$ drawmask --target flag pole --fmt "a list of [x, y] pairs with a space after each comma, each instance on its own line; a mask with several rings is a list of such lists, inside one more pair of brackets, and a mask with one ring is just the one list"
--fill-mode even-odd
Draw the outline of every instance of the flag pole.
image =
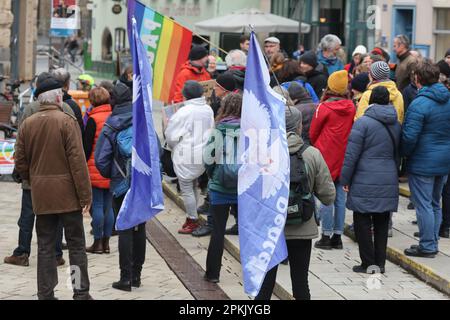
[[217, 48], [219, 50], [226, 55], [227, 55], [230, 53], [226, 51], [213, 43], [200, 35], [196, 33], [193, 33], [193, 35], [199, 38], [207, 43], [213, 47]]

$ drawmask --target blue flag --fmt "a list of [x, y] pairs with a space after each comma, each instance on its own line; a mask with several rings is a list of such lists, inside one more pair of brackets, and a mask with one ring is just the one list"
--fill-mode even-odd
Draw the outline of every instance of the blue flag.
[[147, 55], [136, 28], [136, 21], [133, 19], [132, 32], [132, 41], [130, 41], [133, 63], [133, 133], [131, 186], [125, 197], [120, 211], [117, 220], [116, 226], [117, 230], [125, 230], [131, 228], [147, 221], [164, 209], [164, 205], [160, 167], [158, 138], [153, 125], [152, 108], [152, 70]]
[[255, 36], [252, 31], [245, 79], [241, 123], [240, 149], [242, 165], [239, 172], [238, 189], [239, 236], [241, 261], [243, 269], [244, 287], [246, 293], [255, 296], [259, 293], [262, 283], [267, 272], [288, 257], [284, 233], [288, 205], [290, 174], [289, 153], [287, 143], [285, 121], [285, 104], [282, 97], [270, 88], [270, 76], [265, 60]]

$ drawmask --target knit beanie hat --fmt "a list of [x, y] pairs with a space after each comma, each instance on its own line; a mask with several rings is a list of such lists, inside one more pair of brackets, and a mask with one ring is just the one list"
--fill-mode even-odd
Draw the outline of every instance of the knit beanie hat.
[[53, 90], [60, 89], [63, 87], [61, 82], [57, 80], [54, 76], [47, 72], [43, 72], [38, 76], [37, 81], [37, 87], [34, 93], [34, 95], [36, 98], [41, 94], [45, 92]]
[[374, 63], [371, 66], [370, 74], [374, 80], [388, 80], [390, 76], [390, 68], [388, 64], [383, 61], [379, 61]]
[[188, 100], [199, 98], [203, 95], [204, 91], [203, 87], [196, 81], [190, 80], [189, 80], [185, 82], [182, 92], [182, 95]]
[[302, 121], [302, 114], [297, 108], [293, 107], [287, 107], [285, 111], [286, 133], [298, 131], [297, 130], [299, 126]]
[[316, 68], [318, 64], [316, 55], [313, 51], [309, 51], [305, 53], [300, 57], [300, 62], [302, 62], [313, 67], [314, 68]]
[[387, 88], [383, 86], [379, 86], [373, 89], [369, 100], [369, 104], [388, 105], [389, 105], [390, 101], [390, 94]]
[[370, 83], [369, 74], [367, 73], [361, 73], [354, 77], [351, 83], [351, 88], [357, 91], [361, 92], [365, 92], [369, 83]]
[[230, 73], [225, 73], [220, 75], [219, 75], [216, 80], [217, 84], [221, 86], [224, 89], [231, 92], [235, 90], [236, 88], [236, 83], [234, 78], [232, 74]]
[[194, 45], [191, 50], [189, 54], [189, 59], [190, 61], [194, 61], [202, 59], [207, 56], [208, 56], [208, 52], [206, 48], [202, 46], [198, 45]]
[[348, 76], [348, 72], [345, 70], [340, 70], [342, 71], [338, 71], [331, 74], [328, 80], [328, 87], [334, 92], [338, 94], [342, 94], [342, 95], [346, 93], [348, 88], [348, 81], [349, 83]]
[[294, 81], [295, 82], [291, 82], [290, 86], [288, 87], [288, 91], [289, 95], [292, 100], [304, 101], [305, 100], [311, 100], [311, 97], [308, 91], [302, 86], [296, 82]]
[[439, 66], [440, 72], [440, 73], [445, 75], [446, 77], [450, 77], [450, 67], [448, 63], [447, 63], [443, 60], [439, 61], [437, 64], [438, 68]]
[[445, 57], [446, 57], [450, 56], [450, 49], [448, 49], [445, 55]]
[[356, 54], [363, 54], [361, 55], [367, 54], [367, 49], [364, 45], [360, 45], [356, 47], [352, 55], [353, 57]]

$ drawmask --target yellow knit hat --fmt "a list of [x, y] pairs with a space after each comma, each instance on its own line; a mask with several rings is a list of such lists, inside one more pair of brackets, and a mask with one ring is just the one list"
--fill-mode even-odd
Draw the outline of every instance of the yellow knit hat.
[[335, 72], [329, 76], [328, 83], [328, 87], [334, 92], [338, 94], [344, 94], [347, 92], [348, 86], [348, 73], [345, 69], [340, 71]]

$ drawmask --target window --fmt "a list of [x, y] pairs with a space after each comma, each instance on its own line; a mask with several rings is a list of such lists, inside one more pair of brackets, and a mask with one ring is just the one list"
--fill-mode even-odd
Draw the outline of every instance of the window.
[[440, 9], [436, 9], [436, 28], [434, 32], [436, 37], [436, 46], [435, 61], [438, 61], [442, 59], [449, 47], [450, 41], [450, 9], [438, 8]]

